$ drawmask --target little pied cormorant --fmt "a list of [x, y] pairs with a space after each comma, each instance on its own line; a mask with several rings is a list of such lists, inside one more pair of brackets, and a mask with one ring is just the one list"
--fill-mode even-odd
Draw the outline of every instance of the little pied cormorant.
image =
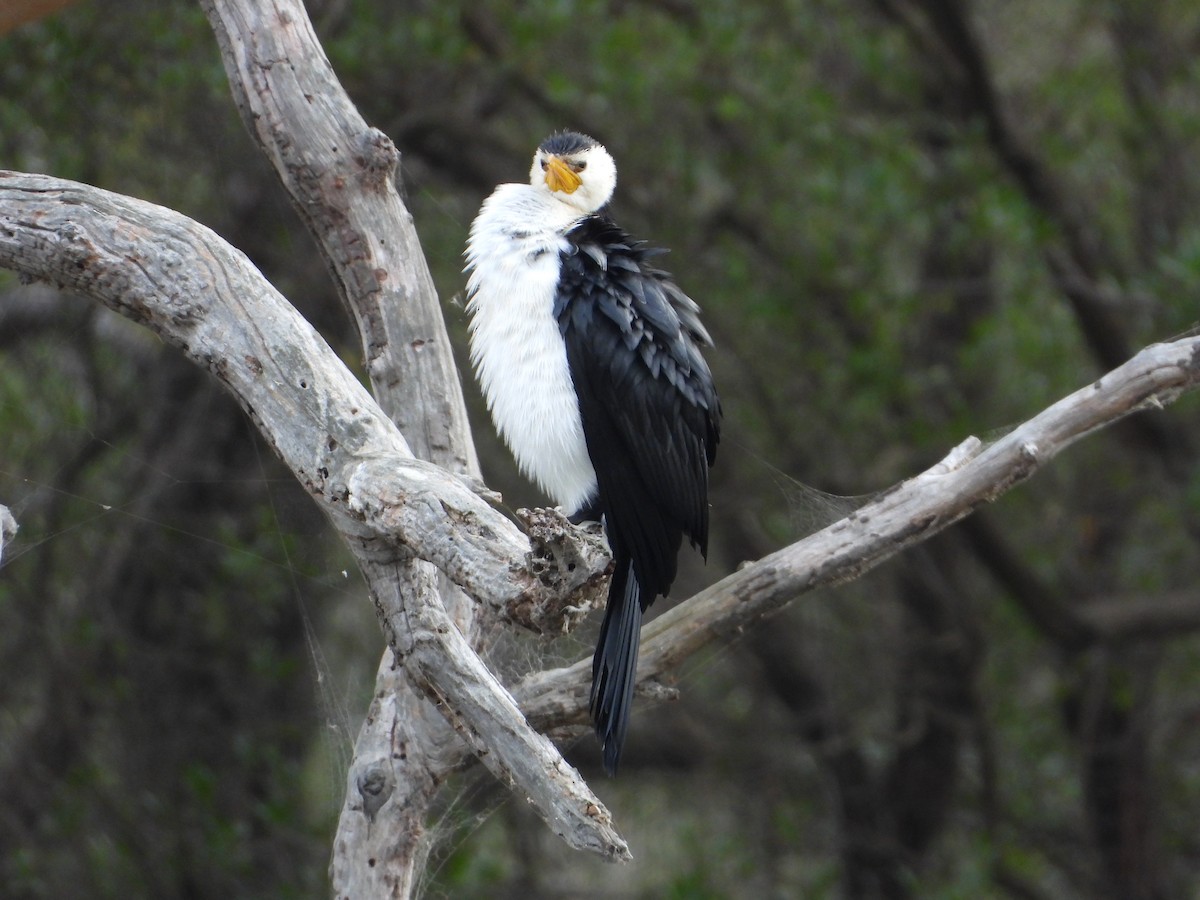
[[683, 536], [706, 555], [708, 528], [708, 474], [719, 438], [720, 404], [700, 346], [712, 345], [695, 304], [666, 274], [649, 263], [655, 252], [634, 240], [602, 212], [616, 188], [615, 163], [605, 148], [589, 136], [565, 131], [548, 137], [535, 152], [529, 184], [503, 184], [485, 201], [471, 229], [467, 258], [471, 359], [495, 425], [522, 469], [576, 521], [603, 520], [615, 567], [594, 660], [590, 707], [608, 773], [615, 774], [627, 728], [634, 686], [642, 613], [673, 582]]

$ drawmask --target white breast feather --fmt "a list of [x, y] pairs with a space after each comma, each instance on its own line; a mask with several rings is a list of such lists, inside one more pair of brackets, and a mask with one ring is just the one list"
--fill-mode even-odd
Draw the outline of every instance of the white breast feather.
[[471, 229], [467, 253], [470, 357], [495, 426], [524, 472], [569, 513], [575, 513], [596, 491], [596, 476], [587, 452], [577, 401], [566, 358], [565, 345], [552, 312], [560, 264], [559, 253], [568, 245], [563, 235], [580, 213], [530, 185], [502, 184], [484, 204]]

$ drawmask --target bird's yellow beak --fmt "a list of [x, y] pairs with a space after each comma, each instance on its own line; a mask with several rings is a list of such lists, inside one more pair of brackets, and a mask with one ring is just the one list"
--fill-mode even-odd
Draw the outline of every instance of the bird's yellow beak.
[[547, 163], [545, 171], [545, 180], [548, 187], [555, 192], [572, 193], [581, 185], [581, 177], [569, 167], [567, 163], [557, 156], [551, 155], [547, 159]]

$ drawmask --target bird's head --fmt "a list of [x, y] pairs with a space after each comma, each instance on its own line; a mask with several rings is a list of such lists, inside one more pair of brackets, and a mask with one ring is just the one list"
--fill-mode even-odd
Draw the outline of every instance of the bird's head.
[[585, 214], [594, 213], [607, 203], [615, 190], [616, 182], [615, 163], [606, 149], [591, 137], [573, 132], [559, 132], [544, 140], [535, 154], [530, 175], [532, 186], [550, 191], [558, 199]]

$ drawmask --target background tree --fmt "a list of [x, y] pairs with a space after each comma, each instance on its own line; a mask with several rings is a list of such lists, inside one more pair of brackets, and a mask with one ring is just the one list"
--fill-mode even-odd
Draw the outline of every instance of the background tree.
[[[1013, 423], [1122, 361], [1140, 345], [1193, 327], [1196, 279], [1194, 53], [1198, 12], [1181, 2], [985, 6], [951, 3], [429, 5], [315, 4], [310, 8], [335, 68], [366, 115], [402, 147], [408, 196], [443, 297], [461, 290], [459, 251], [473, 210], [496, 182], [521, 178], [532, 145], [564, 124], [594, 132], [619, 156], [621, 220], [672, 248], [675, 273], [703, 303], [720, 347], [714, 363], [731, 419], [715, 486], [714, 558], [678, 594], [837, 516], [847, 504], [796, 485], [794, 477], [843, 494], [865, 494], [925, 467], [964, 435]], [[1036, 483], [853, 587], [810, 600], [685, 673], [682, 701], [636, 719], [621, 780], [597, 786], [621, 820], [642, 864], [594, 870], [507, 809], [450, 851], [434, 890], [554, 892], [796, 893], [898, 896], [1005, 891], [1020, 896], [1177, 896], [1195, 879], [1195, 497], [1194, 433], [1184, 408], [1169, 417], [1142, 414], [1077, 449]], [[0, 495], [23, 525], [0, 580], [3, 680], [4, 879], [20, 893], [51, 896], [92, 883], [98, 892], [226, 895], [320, 891], [328, 823], [319, 799], [342, 790], [320, 757], [345, 745], [319, 736], [348, 707], [349, 670], [363, 691], [380, 642], [333, 541], [232, 403], [172, 351], [87, 303], [8, 282], [1, 307], [3, 472]], [[321, 265], [234, 115], [207, 23], [189, 5], [94, 4], [11, 34], [1, 46], [0, 160], [98, 184], [194, 214], [244, 249], [348, 360], [360, 355]], [[512, 507], [538, 501], [479, 427], [484, 473]], [[448, 838], [458, 811], [475, 812], [478, 789], [466, 789], [435, 831]], [[543, 650], [504, 646], [512, 675]], [[330, 663], [311, 654], [308, 625]]]

